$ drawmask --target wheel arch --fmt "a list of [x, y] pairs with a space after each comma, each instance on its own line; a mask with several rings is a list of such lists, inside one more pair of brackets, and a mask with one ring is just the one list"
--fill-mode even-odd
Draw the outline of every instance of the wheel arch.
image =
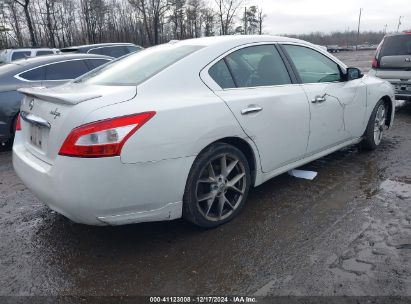
[[225, 137], [220, 139], [216, 140], [209, 144], [200, 151], [199, 155], [205, 150], [209, 148], [212, 145], [218, 143], [225, 143], [234, 146], [242, 152], [246, 158], [250, 167], [251, 179], [251, 185], [254, 186], [256, 179], [258, 168], [259, 158], [258, 151], [254, 150], [251, 143], [244, 139], [239, 137]]
[[379, 100], [383, 100], [386, 105], [387, 105], [388, 109], [388, 114], [386, 117], [386, 121], [385, 123], [388, 128], [391, 127], [393, 119], [393, 113], [395, 106], [395, 99], [394, 101], [387, 95], [384, 96], [380, 98], [382, 99]]

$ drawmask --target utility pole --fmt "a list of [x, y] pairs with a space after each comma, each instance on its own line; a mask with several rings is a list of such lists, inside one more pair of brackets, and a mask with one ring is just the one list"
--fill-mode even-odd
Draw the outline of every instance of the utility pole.
[[401, 23], [401, 19], [405, 16], [400, 16], [399, 19], [397, 28], [397, 32], [399, 32], [399, 30]]
[[244, 14], [244, 35], [247, 35], [247, 7], [245, 7]]
[[356, 52], [358, 49], [359, 38], [360, 32], [361, 19], [362, 13], [362, 8], [360, 8], [358, 23], [357, 37], [356, 48]]

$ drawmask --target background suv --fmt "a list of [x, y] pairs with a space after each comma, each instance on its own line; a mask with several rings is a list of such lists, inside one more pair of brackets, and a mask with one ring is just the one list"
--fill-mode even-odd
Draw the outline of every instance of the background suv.
[[401, 100], [411, 100], [411, 31], [385, 36], [377, 49], [375, 57], [372, 63], [372, 68], [368, 74], [387, 80], [393, 84], [395, 88], [396, 99]]
[[57, 49], [43, 48], [33, 49], [27, 48], [25, 49], [7, 49], [0, 51], [0, 64], [4, 63], [8, 63], [12, 61], [24, 58], [40, 56], [47, 55], [57, 54], [61, 52]]

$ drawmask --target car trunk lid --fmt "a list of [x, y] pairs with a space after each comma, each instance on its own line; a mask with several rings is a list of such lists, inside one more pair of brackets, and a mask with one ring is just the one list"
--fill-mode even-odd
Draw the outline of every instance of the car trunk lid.
[[25, 147], [36, 157], [52, 165], [56, 157], [62, 144], [72, 129], [83, 124], [87, 115], [98, 108], [132, 99], [136, 94], [136, 86], [109, 86], [93, 85], [69, 84], [51, 89], [37, 88], [27, 88], [18, 90], [24, 94], [21, 107], [22, 129]]

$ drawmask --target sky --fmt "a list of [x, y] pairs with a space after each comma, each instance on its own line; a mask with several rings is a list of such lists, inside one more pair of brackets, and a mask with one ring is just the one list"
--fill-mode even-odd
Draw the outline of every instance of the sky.
[[301, 0], [246, 0], [245, 5], [251, 5], [256, 4], [263, 8], [264, 13], [267, 15], [264, 26], [264, 32], [270, 34], [300, 34], [314, 32], [318, 31], [326, 33], [336, 31], [357, 30], [359, 10], [362, 8], [361, 31], [382, 31], [387, 23], [387, 32], [395, 32], [397, 28], [399, 16], [403, 16], [400, 30], [411, 29], [411, 0]]

